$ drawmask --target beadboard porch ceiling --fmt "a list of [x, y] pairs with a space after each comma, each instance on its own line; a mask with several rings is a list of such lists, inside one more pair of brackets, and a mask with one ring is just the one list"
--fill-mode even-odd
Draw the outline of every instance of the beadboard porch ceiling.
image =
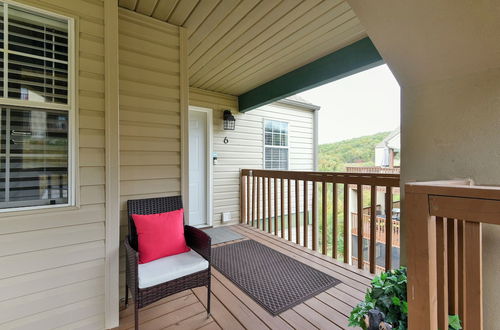
[[189, 41], [189, 78], [190, 86], [233, 95], [240, 95], [284, 74], [322, 57], [365, 37], [366, 33], [360, 22], [346, 1], [337, 0], [172, 0], [119, 0], [119, 6], [147, 16], [186, 28]]

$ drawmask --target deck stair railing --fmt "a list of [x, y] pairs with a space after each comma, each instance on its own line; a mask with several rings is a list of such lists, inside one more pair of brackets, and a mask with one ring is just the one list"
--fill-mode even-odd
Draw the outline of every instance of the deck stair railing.
[[465, 329], [483, 329], [482, 246], [482, 223], [500, 225], [500, 187], [476, 186], [466, 180], [432, 182], [407, 184], [405, 188], [405, 204], [406, 208], [405, 219], [408, 224], [408, 249], [407, 253], [408, 281], [409, 329], [448, 329], [448, 315], [459, 315]]
[[[385, 227], [386, 221], [386, 217], [376, 216], [375, 221], [376, 243], [380, 243], [385, 244], [386, 238]], [[400, 248], [400, 221], [392, 219], [392, 246], [395, 247]], [[370, 234], [371, 222], [371, 218], [372, 218], [370, 214], [363, 214], [363, 238], [368, 240], [371, 238]], [[357, 213], [352, 212], [351, 215], [351, 231], [353, 235], [358, 235], [358, 218]]]
[[[335, 258], [342, 257], [345, 264], [349, 263], [351, 255], [350, 246], [350, 222], [349, 217], [351, 213], [349, 195], [354, 192], [357, 197], [356, 210], [361, 214], [364, 207], [363, 198], [364, 186], [370, 187], [370, 207], [372, 220], [370, 224], [369, 269], [374, 274], [376, 270], [376, 222], [377, 192], [381, 187], [385, 187], [385, 205], [393, 205], [393, 189], [399, 187], [400, 181], [399, 174], [355, 173], [316, 172], [266, 170], [242, 169], [241, 172], [240, 221], [244, 223], [297, 243]], [[390, 207], [385, 225], [386, 242], [392, 242], [393, 224]], [[362, 251], [363, 240], [357, 240], [357, 267], [363, 269], [365, 264]], [[391, 244], [386, 244], [385, 269], [392, 269]], [[360, 216], [357, 226], [359, 233], [363, 233], [365, 224]], [[339, 247], [340, 239], [344, 242], [342, 256]], [[339, 220], [343, 223], [343, 233], [339, 232]], [[327, 220], [331, 212], [331, 221]], [[340, 214], [346, 215], [339, 219]], [[321, 199], [321, 206], [317, 203]], [[350, 190], [353, 186], [357, 188]]]

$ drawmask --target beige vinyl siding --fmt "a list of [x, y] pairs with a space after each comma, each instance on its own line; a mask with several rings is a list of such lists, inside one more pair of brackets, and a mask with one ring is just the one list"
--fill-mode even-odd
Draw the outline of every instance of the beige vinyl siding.
[[76, 55], [77, 91], [76, 129], [78, 162], [77, 199], [79, 207], [14, 212], [0, 215], [0, 321], [0, 329], [23, 328], [42, 329], [77, 325], [90, 325], [94, 328], [104, 328], [104, 264], [105, 244], [104, 153], [104, 10], [102, 2], [78, 0], [71, 1], [59, 0], [24, 1], [18, 2], [75, 18], [77, 51]]
[[[240, 195], [239, 172], [241, 168], [249, 168], [260, 169], [264, 168], [264, 154], [263, 127], [265, 119], [284, 121], [289, 122], [289, 170], [314, 170], [314, 154], [313, 111], [277, 102], [245, 113], [237, 113], [237, 97], [219, 93], [210, 92], [195, 88], [190, 88], [190, 97], [189, 104], [213, 109], [213, 152], [217, 153], [218, 161], [213, 168], [213, 226], [221, 225], [222, 212], [230, 212], [232, 217], [232, 223], [238, 222], [240, 217]], [[236, 131], [223, 131], [222, 111], [226, 109], [231, 110], [236, 120]], [[230, 143], [224, 144], [224, 137], [228, 137]]]
[[[179, 28], [126, 10], [120, 10], [119, 19], [119, 69], [120, 91], [120, 153], [121, 241], [128, 233], [126, 209], [126, 200], [171, 195], [179, 195], [181, 190], [180, 147], [180, 75], [179, 52]], [[123, 248], [120, 250], [120, 296], [124, 296], [125, 261]]]

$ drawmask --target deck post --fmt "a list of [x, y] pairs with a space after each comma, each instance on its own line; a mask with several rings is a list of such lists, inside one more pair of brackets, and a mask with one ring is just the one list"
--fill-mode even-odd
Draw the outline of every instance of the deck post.
[[406, 213], [406, 220], [408, 224], [408, 290], [408, 305], [409, 309], [408, 324], [410, 330], [425, 329], [438, 329], [437, 304], [437, 281], [436, 258], [436, 226], [435, 222], [429, 213], [429, 203], [427, 194], [408, 192], [408, 188], [405, 195], [407, 215]]

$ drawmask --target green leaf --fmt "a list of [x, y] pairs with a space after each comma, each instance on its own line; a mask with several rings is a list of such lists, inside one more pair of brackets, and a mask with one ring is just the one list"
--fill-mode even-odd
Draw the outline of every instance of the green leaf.
[[462, 328], [459, 316], [457, 315], [449, 315], [448, 317], [449, 329], [458, 330], [462, 329]]
[[349, 318], [349, 325], [365, 328], [364, 319], [370, 309], [376, 309], [384, 313], [386, 317], [386, 322], [391, 323], [394, 329], [407, 329], [408, 310], [407, 295], [407, 272], [405, 267], [401, 267], [391, 271], [385, 272], [376, 277], [372, 280], [371, 287], [366, 293], [364, 301], [354, 308]]
[[405, 301], [404, 300], [401, 307], [401, 311], [405, 314], [408, 314], [408, 303]]

